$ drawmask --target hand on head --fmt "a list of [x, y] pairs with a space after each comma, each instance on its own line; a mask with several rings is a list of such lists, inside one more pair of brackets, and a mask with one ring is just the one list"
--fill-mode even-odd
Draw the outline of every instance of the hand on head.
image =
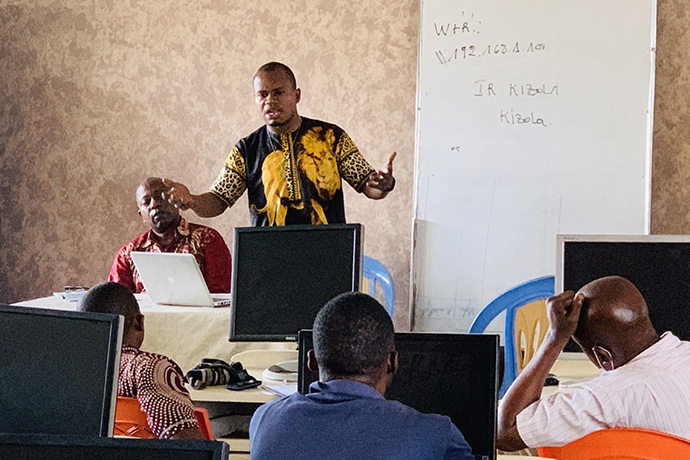
[[393, 152], [389, 159], [386, 168], [375, 173], [372, 173], [367, 183], [368, 186], [386, 193], [392, 191], [395, 185], [395, 179], [393, 176], [393, 162], [398, 152]]
[[576, 294], [572, 291], [566, 291], [547, 300], [547, 308], [550, 325], [550, 332], [555, 340], [564, 346], [577, 329], [581, 308], [585, 298], [584, 294], [580, 293]]
[[629, 280], [618, 276], [610, 276], [595, 280], [582, 288], [580, 292], [585, 298], [582, 315], [573, 338], [594, 363], [607, 370], [619, 367], [627, 362], [656, 342], [659, 338], [650, 320], [646, 303], [641, 293]]
[[169, 188], [162, 196], [175, 207], [182, 210], [189, 209], [192, 203], [193, 198], [188, 188], [183, 184], [164, 178], [163, 183]]

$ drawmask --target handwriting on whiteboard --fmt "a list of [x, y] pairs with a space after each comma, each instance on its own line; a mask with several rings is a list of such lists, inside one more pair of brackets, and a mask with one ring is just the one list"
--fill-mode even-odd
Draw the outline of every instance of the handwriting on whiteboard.
[[528, 54], [540, 53], [547, 50], [547, 45], [542, 42], [536, 42], [532, 41], [519, 43], [517, 41], [513, 43], [504, 43], [481, 45], [472, 44], [464, 45], [449, 49], [437, 49], [435, 52], [436, 57], [441, 65], [446, 65], [454, 61], [460, 61], [468, 59], [509, 55], [516, 55], [521, 53]]
[[465, 11], [461, 11], [459, 21], [439, 23], [434, 22], [434, 29], [437, 36], [450, 36], [467, 34], [472, 33], [479, 34], [482, 21], [475, 18], [474, 13], [465, 14]]
[[500, 110], [500, 122], [512, 125], [536, 125], [544, 127], [548, 127], [552, 124], [547, 122], [543, 118], [536, 116], [533, 112], [521, 113], [512, 109]]
[[508, 83], [501, 86], [497, 86], [492, 82], [488, 82], [485, 80], [477, 80], [475, 83], [475, 92], [472, 94], [477, 97], [488, 97], [506, 95], [513, 97], [518, 96], [559, 96], [559, 90], [558, 85], [548, 84], [544, 83], [538, 84], [524, 83], [526, 84], [514, 83]]

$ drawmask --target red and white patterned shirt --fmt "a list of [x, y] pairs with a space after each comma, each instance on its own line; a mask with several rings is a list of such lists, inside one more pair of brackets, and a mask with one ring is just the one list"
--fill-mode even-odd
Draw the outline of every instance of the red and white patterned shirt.
[[126, 346], [122, 348], [118, 386], [118, 396], [136, 398], [141, 405], [142, 411], [146, 414], [149, 427], [158, 438], [167, 439], [183, 428], [198, 427], [194, 411], [194, 406], [184, 385], [184, 376], [179, 366], [167, 357], [153, 353], [145, 352], [133, 347]]
[[125, 285], [133, 292], [138, 293], [145, 290], [139, 274], [135, 267], [130, 254], [133, 251], [175, 253], [189, 253], [194, 254], [207, 285], [210, 293], [229, 293], [231, 284], [231, 256], [228, 248], [221, 235], [215, 229], [197, 224], [189, 223], [182, 217], [176, 230], [175, 237], [169, 245], [161, 246], [154, 237], [151, 229], [128, 243], [120, 249], [112, 265], [109, 276], [109, 280]]

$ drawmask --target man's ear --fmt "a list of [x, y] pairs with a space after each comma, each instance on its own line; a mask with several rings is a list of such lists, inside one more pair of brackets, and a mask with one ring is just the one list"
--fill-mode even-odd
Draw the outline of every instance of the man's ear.
[[313, 349], [310, 349], [307, 354], [307, 367], [310, 371], [314, 372], [318, 372], [318, 363], [316, 359], [315, 353]]
[[387, 360], [386, 373], [393, 375], [397, 373], [399, 366], [399, 353], [395, 350], [390, 352], [388, 356]]
[[296, 103], [299, 103], [301, 100], [301, 90], [302, 89], [298, 88], [296, 90]]
[[143, 332], [144, 328], [144, 315], [140, 313], [137, 313], [132, 322], [132, 328], [137, 331], [139, 332]]
[[613, 357], [610, 351], [603, 347], [599, 346], [593, 346], [591, 349], [600, 368], [606, 371], [611, 371], [615, 369], [615, 365], [613, 361]]

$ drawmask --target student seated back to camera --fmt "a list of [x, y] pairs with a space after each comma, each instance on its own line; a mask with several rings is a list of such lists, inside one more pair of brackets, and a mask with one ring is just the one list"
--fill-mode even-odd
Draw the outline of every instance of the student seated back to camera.
[[149, 428], [158, 438], [193, 439], [204, 439], [199, 429], [194, 412], [194, 406], [184, 385], [184, 376], [178, 365], [168, 358], [164, 356], [139, 350], [144, 338], [144, 317], [133, 294], [124, 285], [113, 282], [93, 286], [84, 296], [79, 303], [78, 310], [82, 311], [117, 314], [124, 316], [124, 326], [118, 386], [118, 396], [135, 398], [140, 402], [142, 410], [146, 415]]
[[314, 350], [309, 351], [309, 368], [319, 371], [320, 381], [312, 384], [308, 395], [294, 394], [263, 405], [256, 412], [250, 422], [250, 441], [253, 460], [276, 459], [393, 459], [422, 460], [445, 459], [474, 460], [469, 446], [460, 432], [447, 416], [421, 413], [396, 401], [386, 400], [383, 396], [398, 367], [398, 355], [395, 350], [393, 324], [385, 309], [374, 299], [362, 293], [345, 293], [330, 301], [318, 314], [313, 326]]

